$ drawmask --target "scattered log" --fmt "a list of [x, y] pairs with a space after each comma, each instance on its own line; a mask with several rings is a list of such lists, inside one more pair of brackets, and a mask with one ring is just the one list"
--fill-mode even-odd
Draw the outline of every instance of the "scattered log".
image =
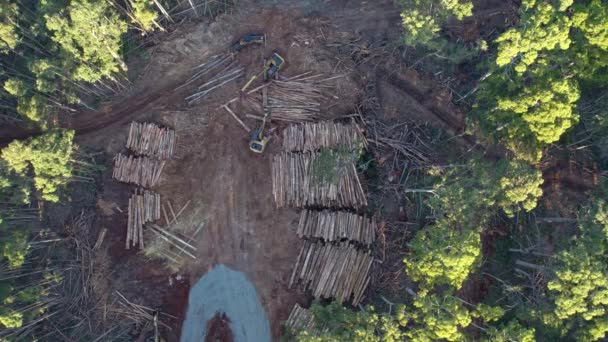
[[293, 308], [286, 322], [285, 321], [285, 326], [295, 333], [301, 330], [304, 330], [310, 333], [314, 334], [317, 330], [316, 320], [315, 322], [314, 316], [310, 311], [302, 307], [296, 303]]
[[143, 225], [148, 222], [152, 222], [160, 219], [160, 207], [161, 203], [160, 199], [160, 195], [148, 190], [136, 189], [134, 194], [129, 199], [128, 212], [127, 233], [125, 245], [126, 250], [131, 248], [129, 247], [138, 245], [140, 249], [144, 249], [143, 229]]

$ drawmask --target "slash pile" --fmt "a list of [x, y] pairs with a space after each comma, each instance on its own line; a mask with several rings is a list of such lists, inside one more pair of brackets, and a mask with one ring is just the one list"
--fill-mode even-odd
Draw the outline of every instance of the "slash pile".
[[355, 122], [347, 124], [330, 121], [322, 121], [314, 123], [305, 122], [300, 124], [293, 124], [288, 126], [283, 132], [283, 150], [289, 152], [302, 151], [306, 152], [315, 151], [325, 148], [333, 148], [340, 147], [352, 150], [356, 149], [358, 144], [366, 142], [361, 129]]
[[165, 161], [160, 161], [144, 157], [125, 156], [119, 153], [115, 158], [113, 173], [112, 177], [120, 182], [131, 183], [146, 187], [152, 187], [159, 181], [162, 170], [165, 164]]
[[166, 128], [162, 128], [152, 123], [145, 123], [131, 122], [126, 147], [137, 154], [152, 157], [159, 159], [168, 159], [173, 156], [175, 143], [175, 133], [173, 130]]
[[318, 238], [322, 239], [326, 242], [331, 242], [340, 241], [344, 239], [358, 242], [367, 246], [371, 245], [375, 241], [376, 223], [375, 218], [370, 219], [363, 216], [343, 211], [333, 211], [325, 210], [321, 211], [307, 210], [302, 210], [296, 234], [301, 238]]
[[128, 207], [128, 219], [126, 245], [125, 244], [126, 249], [129, 249], [131, 245], [134, 246], [138, 245], [142, 249], [144, 248], [143, 233], [143, 224], [157, 220], [161, 218], [160, 201], [160, 195], [148, 190], [139, 189], [130, 197]]
[[313, 172], [313, 163], [318, 154], [314, 153], [293, 153], [285, 152], [273, 156], [272, 171], [273, 193], [277, 207], [283, 207], [287, 206], [296, 207], [314, 206], [321, 207], [352, 208], [358, 209], [367, 206], [367, 200], [354, 165], [351, 161], [342, 167], [339, 173], [337, 183], [315, 179]]
[[297, 260], [290, 281], [290, 288], [299, 283], [304, 291], [310, 289], [315, 298], [335, 298], [342, 303], [349, 301], [355, 306], [361, 302], [366, 288], [370, 280], [369, 271], [373, 262], [373, 258], [369, 252], [360, 251], [354, 246], [348, 243], [330, 244], [325, 244], [318, 242], [305, 241]]

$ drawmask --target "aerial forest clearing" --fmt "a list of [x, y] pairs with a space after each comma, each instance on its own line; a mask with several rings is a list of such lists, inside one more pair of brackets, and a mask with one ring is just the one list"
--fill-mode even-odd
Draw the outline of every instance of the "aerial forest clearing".
[[1, 107], [0, 135], [0, 340], [7, 341], [446, 341], [482, 340], [495, 341], [601, 341], [608, 334], [608, 220], [605, 185], [608, 126], [608, 45], [608, 5], [605, 1], [393, 0], [368, 1], [72, 0], [39, 2], [17, 1], [0, 6]]

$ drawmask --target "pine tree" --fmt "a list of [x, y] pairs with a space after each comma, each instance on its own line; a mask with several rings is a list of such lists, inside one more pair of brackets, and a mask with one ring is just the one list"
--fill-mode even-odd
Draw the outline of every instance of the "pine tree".
[[545, 317], [545, 323], [551, 325], [559, 327], [565, 337], [574, 337], [579, 340], [596, 341], [605, 337], [608, 331], [608, 204], [602, 200], [597, 200], [590, 207], [584, 208], [579, 223], [580, 234], [572, 240], [571, 245], [557, 254], [554, 269], [554, 277], [547, 286], [554, 303], [554, 311]]
[[52, 33], [51, 39], [55, 42], [78, 63], [73, 74], [74, 79], [89, 82], [97, 82], [104, 77], [108, 77], [126, 67], [119, 54], [121, 46], [121, 37], [128, 30], [125, 22], [119, 18], [106, 1], [99, 1], [83, 0], [81, 1], [71, 1], [68, 6], [59, 13], [51, 15], [45, 15], [46, 26]]
[[[32, 176], [35, 188], [40, 192], [41, 199], [55, 202], [59, 200], [57, 192], [60, 186], [64, 185], [71, 174], [72, 167], [70, 161], [72, 150], [72, 142], [74, 135], [74, 131], [57, 131], [43, 134], [43, 135], [31, 138], [25, 141], [14, 141], [1, 151], [0, 156], [7, 164], [11, 170], [21, 177], [27, 177]], [[30, 166], [32, 169], [30, 173]]]
[[441, 26], [445, 24], [449, 18], [454, 17], [459, 20], [472, 15], [473, 4], [469, 1], [449, 0], [395, 0], [397, 6], [401, 9], [402, 25], [405, 29], [404, 36], [404, 43], [408, 46], [421, 46], [436, 50], [440, 48], [442, 43], [438, 38]]

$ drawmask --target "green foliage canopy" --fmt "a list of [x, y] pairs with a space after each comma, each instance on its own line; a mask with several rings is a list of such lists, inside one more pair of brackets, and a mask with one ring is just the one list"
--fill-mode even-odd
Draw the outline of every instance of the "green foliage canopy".
[[22, 141], [14, 141], [0, 152], [0, 157], [6, 162], [10, 169], [20, 176], [25, 177], [30, 174], [30, 167], [32, 168], [33, 178], [35, 187], [41, 194], [42, 199], [55, 202], [59, 200], [57, 193], [58, 188], [66, 183], [67, 179], [71, 176], [72, 167], [70, 161], [72, 150], [72, 142], [74, 135], [74, 131], [57, 131], [48, 133]]

